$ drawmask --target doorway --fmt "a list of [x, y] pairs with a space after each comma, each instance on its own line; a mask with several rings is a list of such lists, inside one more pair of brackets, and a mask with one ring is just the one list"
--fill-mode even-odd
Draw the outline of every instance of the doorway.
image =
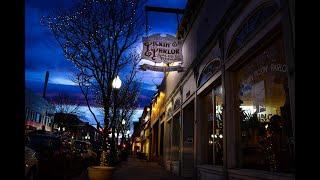
[[183, 110], [183, 141], [182, 166], [182, 176], [185, 177], [192, 177], [192, 175], [194, 167], [194, 121], [194, 101], [191, 101]]

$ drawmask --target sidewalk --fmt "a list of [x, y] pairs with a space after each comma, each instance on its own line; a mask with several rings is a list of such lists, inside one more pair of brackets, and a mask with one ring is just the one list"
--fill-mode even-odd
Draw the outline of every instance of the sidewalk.
[[128, 162], [122, 162], [122, 163], [119, 168], [118, 166], [114, 173], [113, 178], [112, 180], [184, 180], [184, 178], [177, 176], [171, 174], [162, 167], [155, 162], [147, 162], [147, 161], [134, 158], [128, 158]]
[[[185, 179], [179, 176], [176, 176], [172, 174], [167, 171], [157, 163], [155, 162], [147, 162], [146, 160], [142, 160], [134, 158], [128, 158], [128, 161], [123, 162], [118, 166], [116, 168], [115, 172], [114, 172], [112, 180], [191, 180], [189, 179]], [[71, 180], [89, 180], [88, 178], [87, 171], [84, 171], [80, 176], [72, 178]]]

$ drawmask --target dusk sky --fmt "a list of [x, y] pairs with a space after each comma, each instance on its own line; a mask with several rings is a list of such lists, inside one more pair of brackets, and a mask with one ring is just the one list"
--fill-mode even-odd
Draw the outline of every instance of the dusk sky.
[[[49, 82], [47, 90], [47, 96], [52, 97], [61, 92], [69, 93], [74, 98], [82, 98], [80, 90], [70, 79], [75, 69], [73, 64], [65, 59], [61, 49], [52, 34], [46, 26], [40, 24], [40, 17], [52, 14], [53, 11], [62, 8], [68, 8], [73, 6], [75, 0], [56, 0], [52, 1], [34, 0], [27, 0], [25, 6], [25, 71], [26, 88], [30, 89], [38, 94], [42, 94], [44, 80], [46, 71], [50, 72]], [[170, 14], [154, 12], [148, 12], [149, 24], [151, 27], [149, 34], [158, 33], [176, 35], [177, 23], [176, 14]], [[160, 83], [163, 77], [163, 73], [159, 72], [143, 71], [138, 73], [138, 78], [142, 79], [142, 87], [139, 102], [140, 108], [150, 102], [150, 98], [156, 90], [156, 86]], [[184, 8], [186, 4], [187, 0], [148, 0], [146, 5], [175, 8]], [[144, 32], [146, 27], [141, 27]], [[141, 115], [137, 115], [138, 118]]]

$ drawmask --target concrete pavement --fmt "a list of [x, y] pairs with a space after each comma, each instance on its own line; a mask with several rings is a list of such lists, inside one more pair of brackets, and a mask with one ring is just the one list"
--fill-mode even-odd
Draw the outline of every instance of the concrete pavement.
[[[167, 171], [156, 162], [149, 162], [145, 160], [136, 159], [136, 158], [129, 157], [128, 160], [129, 161], [121, 162], [121, 164], [117, 166], [115, 172], [114, 172], [112, 180], [188, 180], [181, 177], [173, 175]], [[89, 180], [88, 178], [87, 171], [84, 171], [79, 177], [75, 177], [70, 180]]]
[[167, 171], [157, 163], [155, 162], [147, 162], [147, 161], [134, 158], [128, 158], [128, 161], [124, 162], [118, 167], [114, 173], [113, 178], [112, 180], [184, 180], [184, 178], [177, 176], [176, 176], [172, 174]]

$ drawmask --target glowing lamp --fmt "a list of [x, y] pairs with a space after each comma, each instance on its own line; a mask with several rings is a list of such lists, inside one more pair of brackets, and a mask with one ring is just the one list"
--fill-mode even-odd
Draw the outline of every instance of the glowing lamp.
[[119, 77], [120, 76], [115, 76], [117, 77], [113, 80], [112, 85], [112, 87], [115, 89], [119, 89], [120, 88], [122, 83]]

